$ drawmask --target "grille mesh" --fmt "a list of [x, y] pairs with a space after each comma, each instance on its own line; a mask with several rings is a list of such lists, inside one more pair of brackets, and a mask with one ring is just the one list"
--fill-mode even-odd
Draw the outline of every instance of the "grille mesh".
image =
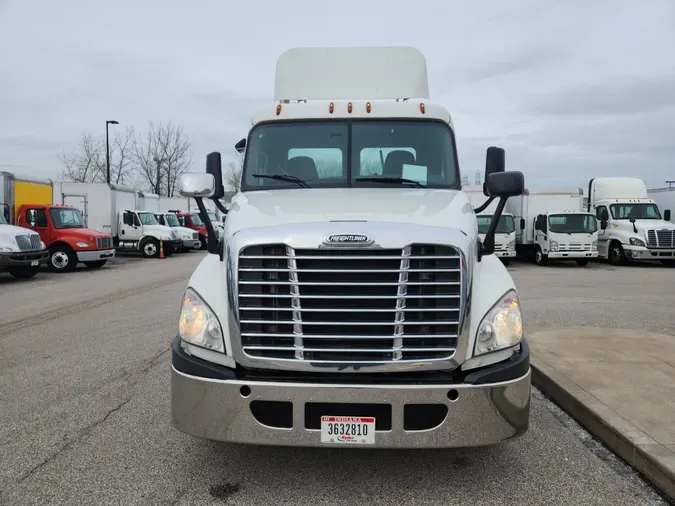
[[415, 244], [402, 249], [382, 250], [334, 249], [294, 249], [281, 244], [248, 247], [240, 252], [238, 285], [240, 322], [243, 349], [247, 355], [258, 358], [300, 360], [315, 362], [340, 362], [379, 363], [395, 361], [423, 361], [446, 360], [455, 354], [459, 332], [461, 276], [460, 255], [454, 247]]
[[671, 248], [675, 247], [675, 230], [664, 230], [652, 229], [647, 231], [647, 246], [651, 248]]
[[25, 235], [17, 235], [16, 240], [18, 247], [22, 251], [40, 250], [40, 235], [36, 234]]

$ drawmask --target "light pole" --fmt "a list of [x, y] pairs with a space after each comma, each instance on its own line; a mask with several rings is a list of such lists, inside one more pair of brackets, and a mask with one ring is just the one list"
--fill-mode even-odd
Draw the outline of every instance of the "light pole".
[[109, 124], [118, 125], [120, 122], [113, 120], [107, 120], [106, 123], [106, 165], [107, 169], [106, 176], [107, 183], [110, 184], [110, 164], [109, 143]]

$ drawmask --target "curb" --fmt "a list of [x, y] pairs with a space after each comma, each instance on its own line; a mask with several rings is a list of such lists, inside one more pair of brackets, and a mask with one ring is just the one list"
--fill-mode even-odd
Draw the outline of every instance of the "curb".
[[599, 439], [633, 468], [640, 473], [671, 500], [675, 502], [675, 455], [668, 449], [652, 439], [630, 423], [593, 397], [566, 377], [540, 359], [531, 356], [532, 383], [536, 386], [586, 429], [590, 433]]

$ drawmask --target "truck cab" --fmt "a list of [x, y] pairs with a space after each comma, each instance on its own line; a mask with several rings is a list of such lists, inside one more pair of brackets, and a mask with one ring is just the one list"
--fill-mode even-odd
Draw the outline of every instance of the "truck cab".
[[6, 216], [9, 212], [9, 205], [6, 212], [0, 212], [0, 272], [7, 272], [15, 278], [24, 279], [33, 277], [39, 272], [40, 266], [48, 261], [49, 255], [45, 245], [38, 234], [29, 229], [9, 224]]
[[[516, 240], [514, 215], [505, 213], [500, 216], [495, 233], [495, 255], [500, 258], [504, 265], [509, 265], [510, 260], [516, 256], [515, 243]], [[476, 216], [478, 229], [478, 233], [481, 240], [484, 240], [493, 218], [495, 214], [489, 213], [480, 213]]]
[[119, 240], [118, 248], [140, 250], [143, 256], [147, 258], [158, 258], [162, 249], [166, 256], [170, 256], [182, 247], [183, 242], [178, 231], [174, 230], [169, 226], [160, 225], [152, 211], [132, 210], [119, 211], [117, 228]]
[[180, 180], [180, 194], [195, 199], [208, 229], [207, 255], [188, 280], [179, 315], [178, 331], [172, 346], [171, 412], [174, 428], [197, 437], [231, 442], [296, 446], [429, 448], [491, 445], [525, 433], [529, 425], [530, 395], [529, 349], [524, 336], [518, 292], [506, 268], [495, 255], [495, 231], [508, 198], [524, 191], [523, 174], [504, 171], [504, 149], [490, 147], [486, 154], [485, 194], [500, 201], [483, 240], [479, 238], [476, 214], [462, 190], [453, 123], [448, 110], [429, 99], [425, 57], [416, 49], [406, 47], [294, 48], [281, 55], [276, 68], [275, 102], [255, 114], [248, 136], [237, 145], [246, 149], [240, 192], [233, 198], [221, 242], [217, 240], [203, 200], [209, 197], [217, 206], [224, 193], [221, 154], [208, 154], [205, 173], [185, 173]]
[[90, 268], [99, 268], [105, 265], [108, 260], [114, 258], [115, 252], [112, 236], [106, 233], [88, 229], [85, 224], [81, 212], [73, 207], [61, 205], [23, 204], [17, 209], [17, 223], [38, 233], [41, 239], [49, 250], [49, 260], [47, 264], [50, 270], [57, 272], [68, 272], [74, 270], [77, 264], [81, 263]]
[[589, 183], [588, 211], [595, 214], [599, 222], [598, 239], [599, 256], [615, 265], [624, 265], [631, 261], [656, 260], [667, 266], [675, 266], [675, 224], [670, 222], [671, 210], [661, 211], [653, 199], [649, 198], [645, 182], [637, 178], [592, 178]]
[[[201, 213], [193, 212], [171, 211], [175, 213], [181, 226], [194, 230], [199, 234], [199, 238], [201, 245], [201, 249], [206, 249], [207, 239], [207, 230], [203, 220], [200, 216]], [[217, 233], [215, 228], [214, 226], [214, 233]]]
[[182, 242], [181, 251], [185, 251], [195, 249], [200, 249], [202, 245], [199, 237], [199, 233], [187, 227], [183, 227], [175, 213], [169, 212], [160, 213], [154, 213], [159, 224], [169, 227], [179, 232]]
[[558, 261], [567, 260], [573, 260], [580, 266], [586, 266], [589, 260], [598, 257], [598, 227], [596, 218], [593, 214], [584, 212], [559, 212], [540, 214], [536, 216], [533, 223], [535, 248], [535, 262], [539, 265], [545, 265], [549, 259]]

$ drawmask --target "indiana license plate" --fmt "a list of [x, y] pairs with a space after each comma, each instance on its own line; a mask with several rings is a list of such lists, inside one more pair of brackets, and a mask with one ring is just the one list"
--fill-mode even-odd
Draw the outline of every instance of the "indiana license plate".
[[321, 416], [321, 443], [328, 443], [353, 444], [375, 444], [375, 418], [371, 417], [350, 417], [328, 416]]
[[31, 261], [31, 266], [37, 266], [39, 265], [39, 261], [35, 260], [33, 261]]

